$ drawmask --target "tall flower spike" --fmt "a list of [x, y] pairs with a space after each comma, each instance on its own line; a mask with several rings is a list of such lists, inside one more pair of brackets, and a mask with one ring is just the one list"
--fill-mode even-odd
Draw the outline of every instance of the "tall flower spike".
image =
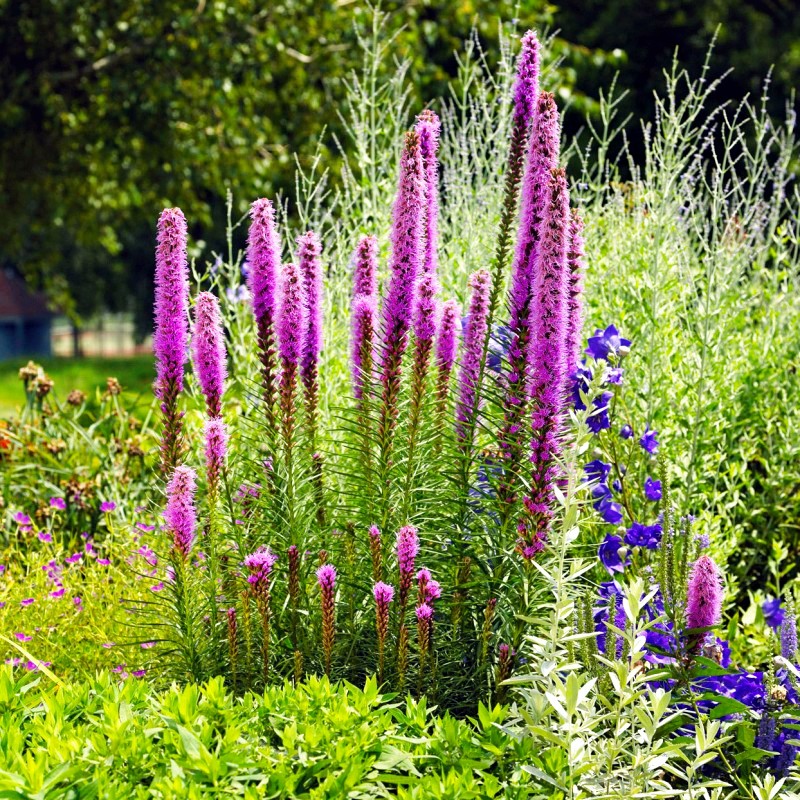
[[406, 607], [408, 596], [413, 580], [415, 560], [419, 551], [419, 542], [417, 530], [414, 526], [409, 525], [401, 528], [397, 534], [396, 546], [399, 574], [399, 585], [401, 616]]
[[378, 659], [379, 663], [378, 674], [379, 683], [383, 683], [385, 646], [388, 633], [389, 623], [389, 606], [394, 597], [394, 588], [390, 585], [381, 582], [377, 582], [374, 587], [373, 592], [376, 605], [376, 627], [378, 643]]
[[190, 467], [179, 466], [175, 470], [167, 486], [167, 505], [164, 513], [167, 529], [172, 534], [174, 548], [185, 562], [194, 542], [197, 519], [194, 498], [196, 487], [196, 474]]
[[372, 296], [377, 296], [377, 240], [375, 236], [368, 235], [361, 238], [358, 243], [354, 258], [353, 275], [353, 298], [361, 295]]
[[267, 421], [267, 436], [272, 439], [276, 433], [274, 407], [276, 396], [276, 333], [275, 326], [276, 304], [276, 286], [280, 269], [280, 243], [276, 227], [274, 207], [270, 201], [262, 198], [253, 203], [250, 210], [251, 222], [248, 237], [247, 259], [250, 266], [247, 281], [252, 298], [252, 304], [256, 325], [261, 366], [263, 399]]
[[557, 474], [557, 456], [566, 379], [567, 295], [568, 272], [567, 247], [569, 228], [568, 190], [564, 171], [559, 169], [552, 172], [549, 184], [549, 200], [536, 270], [537, 278], [535, 289], [537, 313], [533, 326], [532, 366], [528, 368], [532, 375], [534, 405], [532, 419], [531, 461], [532, 467], [530, 494], [524, 498], [525, 516], [519, 530], [521, 551], [526, 558], [531, 558], [544, 548], [553, 512], [553, 489]]
[[583, 233], [583, 222], [580, 212], [572, 208], [570, 218], [569, 243], [567, 259], [569, 270], [567, 301], [568, 329], [565, 350], [567, 374], [571, 374], [577, 367], [580, 361], [581, 355], [583, 323], [583, 304], [582, 300], [583, 284], [583, 275], [585, 267], [585, 251]]
[[195, 322], [192, 343], [195, 371], [206, 402], [208, 417], [218, 417], [221, 413], [221, 400], [227, 375], [227, 357], [219, 305], [216, 297], [208, 292], [201, 292], [197, 297], [195, 308]]
[[[686, 610], [686, 621], [687, 629], [697, 629], [713, 627], [721, 621], [722, 597], [722, 579], [719, 569], [713, 560], [707, 555], [701, 555], [695, 563], [692, 569], [688, 584]], [[690, 637], [689, 644], [690, 650], [697, 651], [705, 639], [707, 634], [695, 634]]]
[[218, 492], [219, 478], [223, 469], [227, 450], [228, 437], [226, 425], [220, 417], [213, 417], [205, 422], [205, 439], [206, 475], [210, 496], [216, 497]]
[[330, 676], [332, 655], [335, 631], [335, 585], [337, 574], [335, 568], [329, 564], [325, 564], [315, 571], [320, 590], [322, 610], [322, 642], [326, 675]]
[[789, 609], [785, 614], [780, 627], [781, 655], [794, 664], [798, 648], [797, 627], [796, 617], [793, 610]]
[[455, 360], [461, 329], [461, 309], [456, 300], [450, 299], [443, 304], [442, 308], [436, 347], [436, 360], [438, 372], [436, 389], [437, 411], [439, 425], [443, 421], [449, 389], [450, 377]]
[[422, 274], [431, 276], [433, 280], [432, 284], [434, 293], [438, 292], [437, 265], [438, 225], [438, 189], [439, 175], [437, 155], [441, 125], [438, 117], [432, 110], [424, 110], [417, 118], [415, 129], [419, 136], [425, 180], [425, 247]]
[[456, 412], [456, 432], [462, 444], [468, 447], [473, 443], [469, 440], [473, 435], [479, 409], [480, 393], [479, 381], [481, 361], [488, 323], [487, 318], [491, 285], [488, 271], [480, 270], [471, 276], [469, 283], [472, 291], [468, 320], [464, 336], [464, 344], [458, 385], [459, 391]]
[[355, 399], [360, 400], [363, 395], [365, 385], [370, 382], [373, 364], [374, 341], [377, 313], [376, 301], [374, 295], [359, 295], [354, 299], [352, 307], [352, 327], [351, 352], [353, 371], [353, 388]]
[[181, 451], [181, 415], [177, 406], [178, 396], [183, 389], [183, 376], [187, 359], [189, 283], [187, 253], [187, 227], [185, 217], [179, 208], [164, 209], [159, 218], [157, 236], [155, 286], [155, 318], [154, 349], [157, 365], [155, 391], [160, 400], [164, 423], [161, 446], [161, 469], [168, 473], [178, 464]]

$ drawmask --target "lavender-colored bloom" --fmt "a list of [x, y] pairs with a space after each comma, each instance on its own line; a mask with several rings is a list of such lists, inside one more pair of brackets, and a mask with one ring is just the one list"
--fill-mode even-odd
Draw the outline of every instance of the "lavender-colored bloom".
[[399, 569], [401, 576], [404, 575], [412, 576], [414, 569], [415, 559], [419, 552], [419, 543], [417, 529], [413, 526], [409, 525], [401, 528], [397, 534], [396, 547]]
[[616, 525], [623, 521], [623, 516], [622, 508], [620, 504], [612, 501], [608, 495], [593, 505], [606, 523]]
[[659, 445], [657, 438], [657, 431], [651, 430], [647, 424], [645, 431], [639, 441], [642, 448], [651, 455], [655, 453]]
[[272, 330], [275, 315], [277, 279], [280, 271], [280, 243], [276, 227], [274, 207], [270, 200], [261, 198], [255, 201], [250, 210], [251, 222], [248, 238], [247, 260], [251, 267], [246, 281], [252, 297], [253, 309], [260, 335]]
[[765, 601], [762, 605], [762, 612], [769, 627], [775, 630], [783, 623], [785, 612], [781, 606], [781, 602], [779, 598], [773, 598]]
[[[384, 337], [384, 380], [393, 380], [402, 355], [406, 348], [414, 301], [414, 295], [421, 264], [424, 202], [424, 183], [423, 166], [419, 135], [414, 131], [410, 131], [406, 135], [400, 163], [400, 171], [397, 197], [394, 205], [391, 238], [392, 249], [389, 286], [383, 309]], [[392, 375], [386, 374], [387, 368]]]
[[112, 501], [103, 501], [100, 506], [100, 511], [103, 513], [109, 513], [113, 512], [116, 508], [116, 503]]
[[651, 501], [660, 501], [662, 498], [662, 485], [660, 480], [655, 480], [648, 476], [645, 480], [644, 487], [644, 493], [646, 498]]
[[380, 606], [386, 606], [394, 600], [394, 587], [383, 582], [377, 582], [374, 587], [373, 592], [376, 603]]
[[688, 584], [686, 612], [686, 621], [688, 629], [708, 628], [718, 624], [721, 618], [722, 600], [722, 584], [720, 571], [714, 561], [708, 555], [701, 555], [693, 566]]
[[358, 243], [354, 257], [353, 278], [353, 298], [363, 295], [370, 296], [377, 296], [377, 241], [376, 236], [363, 236]]
[[66, 510], [66, 503], [64, 499], [60, 497], [52, 497], [49, 501], [50, 506], [58, 510]]
[[330, 564], [324, 564], [316, 570], [316, 577], [321, 590], [324, 592], [333, 592], [337, 575], [335, 567]]
[[598, 556], [601, 562], [610, 573], [621, 572], [631, 563], [622, 539], [619, 536], [608, 534], [600, 546], [598, 552]]
[[627, 530], [625, 537], [625, 543], [631, 546], [642, 547], [652, 550], [657, 550], [661, 542], [662, 532], [662, 526], [658, 523], [651, 525], [646, 525], [635, 521]]
[[789, 661], [794, 662], [798, 647], [797, 627], [795, 615], [791, 612], [787, 612], [780, 627], [781, 655]]
[[456, 431], [460, 441], [465, 442], [475, 421], [475, 416], [478, 410], [480, 365], [486, 334], [488, 329], [487, 322], [491, 281], [488, 271], [480, 270], [471, 276], [469, 283], [472, 291], [468, 324], [464, 336], [464, 346], [459, 377], [459, 392], [456, 410]]
[[352, 309], [352, 325], [351, 354], [353, 370], [353, 387], [355, 399], [362, 399], [365, 378], [369, 380], [372, 367], [372, 357], [377, 316], [376, 300], [374, 295], [359, 295], [354, 299]]
[[530, 126], [534, 113], [538, 93], [539, 71], [539, 64], [538, 41], [536, 33], [532, 30], [528, 30], [521, 39], [521, 50], [518, 58], [516, 76], [514, 88], [514, 125], [521, 125], [525, 130]]
[[433, 618], [434, 610], [431, 606], [426, 603], [419, 606], [415, 609], [415, 614], [418, 621], [423, 622], [429, 622]]
[[186, 559], [195, 539], [195, 532], [197, 521], [194, 499], [196, 484], [196, 474], [190, 467], [179, 466], [175, 470], [167, 486], [167, 503], [164, 515], [168, 531], [172, 532], [175, 549]]
[[205, 454], [207, 478], [210, 490], [215, 491], [223, 468], [226, 455], [228, 438], [226, 425], [221, 418], [215, 417], [206, 421], [205, 428]]
[[622, 426], [619, 434], [621, 438], [626, 440], [631, 438], [633, 435], [633, 429], [628, 423]]
[[217, 298], [209, 292], [201, 292], [197, 297], [195, 308], [195, 323], [192, 342], [195, 369], [200, 386], [206, 401], [209, 416], [218, 417], [221, 412], [221, 399], [227, 374], [227, 361], [222, 322]]
[[322, 301], [323, 283], [323, 275], [321, 257], [321, 244], [318, 236], [310, 231], [298, 238], [298, 261], [303, 280], [305, 301], [307, 311], [306, 326], [301, 364], [304, 383], [308, 383], [316, 366], [323, 343], [323, 305]]
[[583, 232], [583, 220], [578, 210], [572, 209], [570, 217], [569, 244], [567, 257], [569, 272], [567, 287], [566, 312], [568, 320], [566, 339], [564, 347], [567, 370], [571, 373], [578, 365], [580, 360], [583, 323], [583, 304], [582, 300], [584, 263], [585, 259]]
[[[425, 180], [425, 249], [421, 275], [429, 278], [429, 289], [433, 297], [438, 290], [437, 267], [438, 224], [438, 166], [437, 155], [441, 125], [438, 116], [430, 110], [425, 110], [417, 118], [415, 129], [419, 137]], [[426, 302], [420, 295], [421, 285], [418, 287], [416, 317], [421, 315], [419, 304]], [[418, 338], [423, 338], [415, 331]]]
[[250, 573], [246, 581], [257, 589], [268, 588], [271, 574], [278, 557], [267, 547], [262, 546], [252, 553], [248, 555], [243, 559], [243, 563]]
[[616, 358], [624, 355], [629, 351], [631, 344], [630, 340], [622, 338], [614, 325], [609, 325], [605, 330], [597, 329], [594, 336], [588, 339], [588, 346], [585, 352], [590, 355], [596, 360], [608, 360], [610, 356]]
[[456, 300], [451, 299], [442, 304], [441, 318], [437, 340], [436, 353], [437, 364], [440, 370], [445, 372], [449, 375], [454, 363], [461, 329], [461, 310]]
[[187, 227], [185, 217], [179, 208], [166, 209], [161, 213], [158, 224], [156, 256], [155, 291], [155, 330], [153, 342], [155, 356], [157, 361], [157, 380], [155, 386], [157, 396], [166, 402], [174, 402], [169, 393], [182, 391], [184, 369], [187, 359], [189, 283], [187, 253]]
[[417, 285], [416, 300], [413, 323], [414, 327], [414, 334], [417, 342], [431, 342], [435, 336], [438, 305], [436, 298], [436, 283], [435, 276], [425, 273], [420, 278]]
[[277, 316], [277, 322], [279, 354], [284, 365], [298, 366], [304, 353], [306, 322], [306, 310], [304, 286], [303, 280], [297, 265], [292, 262], [283, 265], [280, 298]]
[[441, 586], [439, 582], [435, 580], [430, 580], [426, 583], [424, 592], [425, 600], [429, 603], [441, 597]]

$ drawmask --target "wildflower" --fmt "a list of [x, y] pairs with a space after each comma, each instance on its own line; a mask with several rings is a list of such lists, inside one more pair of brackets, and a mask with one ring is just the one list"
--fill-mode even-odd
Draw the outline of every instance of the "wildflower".
[[[438, 222], [438, 184], [439, 180], [437, 154], [441, 124], [437, 115], [429, 110], [424, 110], [417, 118], [415, 129], [419, 137], [424, 172], [425, 212], [424, 224], [425, 232], [425, 248], [422, 275], [430, 278], [430, 290], [433, 297], [438, 290], [437, 269]], [[420, 310], [420, 306], [427, 302], [420, 297], [421, 283], [418, 287], [416, 315], [425, 317], [425, 312]], [[418, 330], [415, 334], [420, 337]]]
[[631, 438], [633, 435], [633, 430], [631, 426], [626, 424], [621, 427], [619, 434], [621, 438], [626, 440]]
[[377, 293], [377, 239], [373, 236], [364, 236], [359, 240], [354, 257], [353, 276], [353, 299], [361, 296], [374, 297]]
[[443, 418], [448, 394], [450, 377], [455, 360], [461, 329], [460, 308], [456, 300], [449, 299], [442, 306], [441, 315], [436, 346], [436, 362], [438, 370], [436, 394], [440, 422]]
[[75, 407], [81, 406], [86, 401], [87, 397], [86, 393], [80, 390], [74, 389], [68, 393], [66, 400], [68, 405]]
[[609, 358], [616, 359], [627, 354], [630, 351], [631, 341], [621, 337], [614, 325], [609, 325], [605, 330], [597, 329], [594, 336], [588, 338], [588, 346], [585, 352], [596, 360], [609, 360]]
[[49, 532], [41, 531], [38, 534], [39, 540], [46, 543], [51, 543], [53, 540], [52, 536]]
[[220, 475], [224, 466], [228, 439], [226, 424], [219, 418], [211, 418], [205, 422], [205, 456], [207, 480], [209, 487], [209, 494], [215, 498]]
[[50, 596], [57, 599], [63, 597], [65, 593], [65, 588], [62, 586], [57, 589], [50, 592]]
[[633, 522], [632, 526], [628, 528], [625, 537], [625, 543], [632, 546], [644, 547], [651, 550], [657, 550], [660, 544], [662, 533], [662, 528], [660, 524], [647, 525], [637, 522]]
[[35, 603], [35, 598], [26, 598], [22, 600], [21, 599], [20, 604], [21, 606], [26, 607]]
[[780, 627], [781, 655], [789, 661], [794, 662], [798, 647], [797, 629], [796, 618], [793, 612], [789, 611], [785, 615], [782, 623]]
[[181, 421], [177, 406], [178, 395], [183, 389], [183, 375], [187, 357], [189, 284], [186, 240], [187, 234], [186, 221], [180, 209], [164, 209], [159, 219], [156, 255], [154, 351], [157, 363], [156, 395], [161, 399], [164, 424], [161, 447], [163, 468], [169, 472], [177, 463], [180, 451]]
[[317, 579], [320, 589], [322, 609], [322, 641], [326, 674], [330, 677], [331, 662], [335, 631], [335, 582], [337, 577], [335, 568], [329, 564], [323, 564], [316, 572]]
[[613, 397], [612, 392], [602, 392], [599, 396], [595, 397], [592, 402], [594, 408], [587, 420], [587, 425], [592, 432], [596, 434], [603, 430], [609, 429], [611, 425], [609, 414], [609, 404]]
[[388, 634], [389, 618], [389, 605], [392, 601], [394, 597], [394, 588], [390, 585], [378, 581], [374, 586], [373, 593], [376, 604], [376, 624], [378, 643], [379, 677], [379, 681], [383, 681], [385, 643]]
[[416, 608], [415, 613], [417, 621], [420, 664], [420, 683], [422, 683], [425, 669], [426, 658], [432, 648], [432, 634], [434, 610], [429, 604], [422, 604]]
[[167, 486], [167, 506], [164, 514], [168, 530], [172, 533], [174, 546], [181, 556], [186, 559], [194, 541], [197, 521], [194, 499], [196, 484], [196, 476], [194, 470], [184, 465], [176, 468]]
[[49, 501], [49, 505], [53, 508], [59, 510], [66, 510], [66, 503], [64, 499], [60, 497], [51, 497]]
[[644, 493], [646, 498], [651, 501], [660, 501], [662, 498], [662, 485], [660, 480], [655, 480], [648, 476], [645, 480], [644, 487]]
[[479, 377], [480, 373], [480, 366], [486, 334], [488, 329], [487, 319], [491, 281], [488, 271], [480, 270], [471, 276], [469, 282], [472, 289], [469, 317], [469, 322], [464, 334], [464, 348], [459, 377], [459, 392], [456, 410], [456, 430], [459, 440], [464, 444], [471, 445], [471, 441], [467, 441], [473, 434], [480, 397]]
[[416, 556], [419, 551], [419, 542], [416, 528], [410, 525], [401, 528], [397, 533], [396, 548], [400, 579], [399, 588], [401, 609], [405, 609], [408, 595], [412, 581]]
[[600, 546], [598, 552], [598, 556], [601, 562], [610, 573], [621, 572], [630, 564], [630, 560], [629, 556], [621, 538], [615, 535], [608, 534]]
[[227, 375], [227, 357], [218, 299], [211, 292], [200, 292], [197, 297], [195, 308], [195, 322], [192, 341], [194, 365], [199, 385], [205, 398], [208, 417], [218, 417], [221, 413], [221, 400]]
[[363, 395], [364, 384], [370, 381], [373, 363], [374, 338], [376, 327], [377, 307], [375, 295], [360, 295], [355, 298], [352, 307], [352, 323], [351, 354], [353, 370], [353, 385], [355, 398], [360, 400]]
[[31, 525], [31, 518], [26, 514], [20, 511], [21, 512], [16, 512], [13, 516], [14, 521], [21, 525]]
[[106, 501], [101, 503], [100, 508], [101, 512], [105, 513], [109, 513], [113, 512], [116, 508], [116, 503], [112, 501]]
[[[708, 555], [701, 555], [693, 566], [689, 580], [687, 592], [686, 611], [686, 620], [687, 628], [691, 630], [696, 629], [708, 628], [718, 624], [721, 618], [722, 596], [721, 576], [718, 567]], [[693, 636], [690, 642], [692, 649], [697, 649], [706, 635]]]
[[783, 609], [779, 598], [773, 598], [764, 601], [762, 605], [762, 611], [766, 622], [771, 629], [777, 630], [783, 622], [785, 613]]
[[651, 455], [655, 453], [660, 443], [656, 440], [657, 432], [650, 429], [648, 424], [639, 442], [642, 448]]
[[373, 580], [379, 583], [382, 576], [382, 557], [381, 532], [377, 526], [373, 525], [369, 529], [369, 547], [371, 556]]
[[307, 308], [306, 325], [303, 340], [303, 351], [301, 361], [301, 374], [304, 384], [309, 391], [311, 386], [316, 384], [316, 373], [319, 356], [323, 343], [323, 296], [323, 275], [321, 257], [321, 244], [318, 236], [310, 231], [297, 239], [299, 267], [304, 286], [304, 296]]
[[23, 632], [15, 632], [14, 635], [17, 639], [19, 641], [23, 642], [27, 642], [31, 641], [33, 637], [28, 635]]
[[247, 581], [254, 589], [257, 596], [261, 593], [268, 589], [271, 575], [273, 568], [278, 559], [277, 555], [272, 552], [269, 548], [261, 546], [253, 553], [244, 558], [243, 562], [250, 572]]

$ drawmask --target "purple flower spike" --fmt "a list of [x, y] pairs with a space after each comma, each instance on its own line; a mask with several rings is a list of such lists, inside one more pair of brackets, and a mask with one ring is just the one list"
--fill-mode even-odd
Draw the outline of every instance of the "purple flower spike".
[[289, 262], [283, 266], [281, 289], [281, 301], [278, 308], [278, 332], [279, 354], [284, 365], [298, 366], [303, 355], [305, 339], [304, 332], [306, 328], [305, 298], [304, 285], [300, 272], [296, 264]]
[[306, 327], [301, 368], [304, 383], [309, 383], [312, 373], [316, 371], [317, 364], [323, 343], [323, 307], [322, 303], [323, 281], [321, 254], [321, 244], [318, 236], [310, 231], [298, 238], [298, 261], [303, 280], [307, 312]]
[[441, 318], [437, 340], [436, 355], [437, 364], [440, 371], [445, 371], [449, 375], [454, 364], [461, 330], [461, 308], [456, 300], [450, 299], [445, 302], [442, 307]]
[[567, 291], [566, 311], [568, 319], [567, 335], [565, 345], [565, 357], [568, 372], [572, 372], [578, 367], [581, 356], [581, 347], [583, 324], [583, 304], [582, 300], [584, 263], [585, 259], [583, 232], [583, 221], [578, 209], [572, 209], [570, 217], [569, 244], [567, 257], [569, 272]]
[[780, 628], [781, 650], [781, 656], [794, 663], [797, 652], [798, 646], [797, 628], [796, 619], [794, 613], [789, 612], [785, 616]]
[[[430, 278], [430, 291], [434, 296], [438, 291], [437, 266], [438, 224], [438, 183], [439, 179], [437, 155], [441, 125], [438, 115], [429, 110], [425, 110], [417, 118], [415, 129], [419, 136], [425, 179], [425, 250], [422, 274]], [[418, 290], [417, 303], [423, 302], [419, 292], [420, 286]], [[423, 338], [417, 333], [417, 338]], [[417, 316], [421, 312], [417, 309]]]
[[377, 307], [375, 297], [371, 295], [360, 295], [353, 300], [352, 313], [352, 329], [351, 352], [353, 371], [353, 387], [355, 399], [362, 399], [364, 384], [370, 380], [372, 369], [372, 359], [375, 330], [377, 322]]
[[163, 210], [159, 218], [157, 237], [155, 285], [155, 318], [154, 349], [157, 365], [156, 393], [159, 398], [169, 401], [171, 392], [178, 393], [183, 390], [183, 375], [187, 357], [189, 285], [187, 251], [187, 225], [182, 211], [177, 208]]
[[539, 71], [538, 37], [533, 30], [528, 30], [521, 39], [521, 50], [518, 58], [517, 69], [514, 91], [514, 123], [518, 121], [527, 129], [530, 125], [535, 110], [538, 93]]
[[375, 583], [375, 585], [373, 590], [374, 598], [378, 606], [386, 606], [394, 600], [394, 589], [392, 586], [382, 582]]
[[278, 560], [278, 556], [267, 547], [262, 546], [255, 551], [244, 558], [243, 563], [250, 573], [247, 579], [248, 583], [252, 585], [257, 592], [263, 588], [268, 590], [270, 579], [274, 566]]
[[216, 297], [208, 292], [201, 292], [197, 298], [195, 308], [195, 323], [192, 343], [195, 369], [200, 386], [206, 401], [208, 415], [212, 417], [221, 416], [221, 400], [227, 375], [227, 357], [219, 305]]
[[464, 348], [459, 377], [459, 393], [456, 411], [456, 431], [460, 441], [468, 445], [467, 439], [471, 434], [477, 417], [480, 388], [478, 384], [484, 344], [488, 328], [488, 315], [491, 280], [488, 271], [480, 270], [471, 276], [469, 283], [472, 291], [468, 322], [464, 336]]
[[[688, 629], [710, 628], [718, 624], [721, 620], [722, 600], [722, 579], [719, 569], [713, 560], [707, 555], [701, 555], [693, 566], [688, 585], [686, 612], [686, 623]], [[706, 635], [701, 635], [693, 638], [693, 649], [699, 647]]]
[[322, 641], [326, 674], [330, 676], [332, 654], [335, 631], [335, 585], [337, 574], [335, 568], [330, 564], [324, 564], [315, 572], [320, 589], [322, 610]]
[[375, 236], [368, 235], [361, 238], [358, 243], [354, 257], [353, 276], [353, 298], [361, 295], [372, 296], [377, 296], [377, 240]]
[[175, 548], [185, 560], [188, 556], [194, 541], [197, 521], [194, 499], [196, 484], [196, 474], [190, 467], [181, 466], [176, 468], [167, 487], [167, 504], [165, 512], [165, 518], [168, 530], [172, 533]]
[[274, 322], [277, 279], [280, 268], [280, 243], [277, 231], [274, 207], [269, 199], [259, 199], [252, 204], [250, 212], [251, 222], [248, 238], [247, 260], [250, 265], [247, 282], [252, 298], [252, 303], [260, 337], [272, 329]]
[[220, 417], [207, 420], [205, 427], [205, 453], [207, 477], [210, 492], [216, 492], [220, 475], [224, 465], [227, 449], [228, 435], [226, 426]]
[[405, 608], [414, 573], [415, 560], [419, 552], [419, 542], [417, 530], [414, 526], [409, 525], [401, 528], [397, 533], [396, 548], [400, 581], [400, 601], [401, 607]]

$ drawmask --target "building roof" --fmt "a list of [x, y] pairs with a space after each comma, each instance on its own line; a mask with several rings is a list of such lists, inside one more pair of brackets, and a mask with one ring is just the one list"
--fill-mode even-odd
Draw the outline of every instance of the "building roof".
[[6, 269], [0, 269], [0, 318], [15, 318], [19, 317], [34, 318], [52, 317], [53, 313], [48, 307], [46, 298], [43, 294], [31, 291], [22, 279], [10, 270]]

